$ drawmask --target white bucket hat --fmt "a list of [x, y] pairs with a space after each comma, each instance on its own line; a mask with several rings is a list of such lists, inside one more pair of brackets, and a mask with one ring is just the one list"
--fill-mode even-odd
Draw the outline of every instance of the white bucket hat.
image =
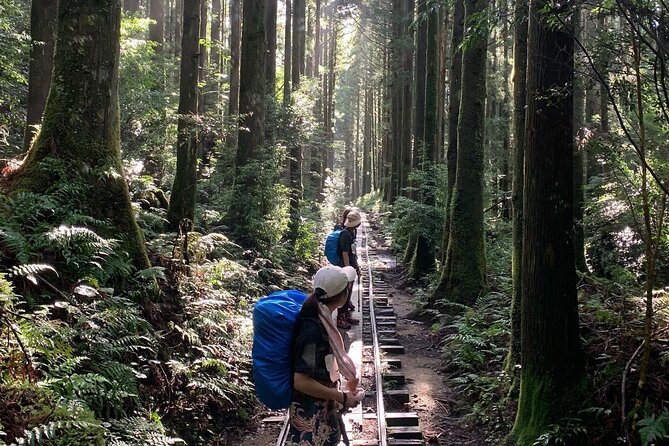
[[349, 228], [358, 226], [361, 222], [361, 217], [360, 213], [356, 210], [351, 210], [348, 214], [346, 219], [344, 223], [344, 226]]
[[314, 288], [320, 288], [326, 293], [324, 297], [329, 298], [336, 296], [347, 288], [349, 281], [349, 277], [345, 269], [337, 266], [330, 265], [320, 268], [313, 278], [313, 284]]

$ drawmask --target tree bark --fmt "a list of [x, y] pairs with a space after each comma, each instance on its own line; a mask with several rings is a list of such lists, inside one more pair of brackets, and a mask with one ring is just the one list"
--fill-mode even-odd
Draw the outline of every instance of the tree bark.
[[446, 159], [447, 165], [446, 215], [442, 240], [441, 252], [442, 254], [442, 265], [446, 260], [446, 254], [448, 245], [450, 226], [450, 206], [456, 174], [457, 152], [457, 128], [459, 117], [461, 90], [462, 66], [462, 55], [461, 46], [464, 34], [464, 5], [463, 0], [455, 0], [453, 18], [453, 27], [451, 45], [451, 64], [449, 72], [449, 93], [448, 134]]
[[58, 0], [33, 0], [31, 8], [31, 42], [26, 126], [24, 134], [24, 149], [28, 150], [37, 132], [36, 125], [40, 124], [48, 96], [53, 68], [54, 49], [56, 40], [58, 13]]
[[[520, 446], [530, 444], [552, 424], [557, 423], [573, 414], [580, 404], [584, 383], [584, 367], [580, 344], [573, 242], [573, 101], [571, 88], [574, 78], [573, 55], [573, 38], [571, 32], [548, 22], [551, 15], [543, 11], [551, 5], [540, 0], [530, 3], [528, 37], [527, 86], [527, 106], [525, 130], [525, 182], [522, 275], [522, 310], [521, 339], [522, 351], [520, 395], [517, 415], [511, 437]], [[578, 439], [572, 439], [570, 444], [577, 445]]]
[[184, 218], [193, 221], [197, 188], [197, 159], [196, 155], [197, 145], [198, 82], [198, 51], [200, 31], [200, 22], [201, 0], [184, 0], [182, 54], [180, 72], [180, 91], [178, 112], [177, 135], [177, 164], [167, 216], [171, 228], [176, 229]]
[[200, 10], [199, 37], [201, 44], [199, 45], [198, 56], [198, 111], [200, 115], [204, 115], [208, 107], [206, 93], [207, 88], [208, 56], [208, 50], [207, 45], [204, 44], [207, 38], [208, 12], [208, 0], [200, 0]]
[[150, 0], [150, 17], [152, 22], [149, 26], [149, 40], [156, 43], [155, 54], [162, 54], [162, 49], [164, 42], [164, 0]]
[[520, 365], [521, 355], [521, 302], [522, 290], [521, 286], [522, 270], [523, 201], [524, 189], [524, 167], [525, 153], [524, 149], [525, 127], [527, 49], [527, 23], [528, 5], [527, 0], [516, 0], [514, 7], [514, 38], [513, 71], [512, 81], [513, 87], [513, 129], [514, 137], [513, 156], [512, 203], [512, 282], [513, 286], [511, 308], [511, 335], [509, 355], [507, 361], [507, 371], [511, 376], [515, 376], [516, 365]]
[[221, 18], [222, 8], [222, 0], [212, 0], [211, 29], [211, 65], [214, 71], [214, 75], [216, 79], [217, 104], [217, 108], [219, 107], [218, 102], [219, 85], [220, 73], [222, 72], [221, 57], [222, 33], [222, 22]]
[[124, 4], [123, 9], [130, 14], [136, 13], [139, 12], [139, 0], [124, 0]]
[[98, 220], [107, 220], [112, 223], [95, 229], [103, 236], [121, 240], [121, 248], [127, 252], [137, 268], [141, 270], [150, 266], [142, 233], [137, 225], [121, 163], [119, 122], [118, 75], [120, 40], [121, 0], [62, 0], [59, 5], [58, 26], [58, 37], [55, 50], [52, 83], [44, 114], [41, 130], [20, 168], [13, 177], [9, 192], [28, 191], [36, 193], [54, 192], [58, 184], [80, 184], [85, 193], [77, 196], [82, 214], [91, 216]]
[[241, 0], [230, 0], [230, 72], [229, 76], [230, 80], [230, 88], [228, 109], [229, 123], [230, 126], [226, 141], [226, 144], [229, 150], [237, 151], [238, 143], [239, 104], [240, 86], [241, 19]]
[[[581, 75], [575, 74], [574, 87], [574, 108], [573, 112], [574, 128], [574, 242], [575, 262], [577, 270], [583, 272], [588, 272], [585, 256], [585, 240], [583, 220], [584, 216], [585, 196], [585, 149], [580, 142], [583, 140], [585, 125], [585, 101], [586, 91], [584, 87], [584, 80]], [[582, 37], [582, 18], [581, 7], [580, 5], [575, 8], [572, 21], [575, 39], [581, 41]]]
[[291, 26], [292, 20], [291, 0], [285, 0], [285, 6], [286, 10], [285, 14], [284, 55], [284, 69], [283, 100], [283, 104], [287, 107], [290, 103], [291, 89], [290, 80], [291, 82], [292, 63], [291, 59], [292, 51], [292, 38], [291, 40], [292, 28]]
[[266, 68], [265, 75], [267, 87], [267, 92], [270, 97], [274, 98], [276, 94], [276, 62], [277, 40], [277, 0], [267, 0], [265, 15], [266, 36], [267, 40], [266, 62], [265, 63]]
[[302, 46], [305, 39], [304, 37], [305, 31], [305, 21], [306, 5], [305, 0], [294, 0], [293, 5], [293, 23], [292, 46], [292, 86], [293, 92], [299, 88], [300, 81], [300, 77], [304, 72], [303, 61], [304, 49]]
[[[483, 20], [477, 21], [476, 34], [468, 37], [469, 41], [463, 52], [462, 59], [461, 97], [457, 135], [457, 155], [456, 176], [450, 204], [450, 216], [449, 239], [445, 266], [436, 291], [436, 296], [468, 305], [473, 304], [486, 287], [485, 273], [486, 267], [484, 236], [483, 201], [484, 167], [484, 129], [486, 82], [487, 22]], [[480, 18], [486, 11], [488, 4], [487, 0], [465, 0], [465, 21], [470, 17]]]

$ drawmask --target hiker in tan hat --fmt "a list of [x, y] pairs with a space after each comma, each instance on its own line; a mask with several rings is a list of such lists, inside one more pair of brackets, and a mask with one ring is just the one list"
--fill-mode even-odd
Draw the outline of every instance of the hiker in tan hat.
[[[356, 245], [357, 229], [361, 223], [361, 216], [358, 210], [354, 209], [350, 209], [346, 214], [343, 220], [343, 229], [340, 235], [337, 249], [341, 256], [341, 267], [353, 267], [360, 276], [360, 270], [358, 264], [356, 252]], [[347, 329], [354, 325], [359, 324], [359, 320], [352, 317], [352, 312], [355, 308], [351, 301], [352, 286], [346, 304], [338, 310], [337, 324], [338, 328]]]
[[[355, 272], [348, 269], [330, 265], [320, 269], [313, 278], [314, 291], [308, 296], [296, 320], [292, 345], [293, 383], [292, 403], [289, 410], [290, 418], [289, 444], [302, 445], [335, 446], [339, 444], [342, 436], [347, 444], [346, 432], [341, 416], [343, 412], [358, 405], [364, 396], [364, 390], [357, 387], [359, 380], [355, 365], [345, 350], [343, 340], [332, 319], [332, 312], [346, 303], [350, 281], [355, 280]], [[347, 380], [346, 388], [338, 389], [337, 385], [342, 374]]]

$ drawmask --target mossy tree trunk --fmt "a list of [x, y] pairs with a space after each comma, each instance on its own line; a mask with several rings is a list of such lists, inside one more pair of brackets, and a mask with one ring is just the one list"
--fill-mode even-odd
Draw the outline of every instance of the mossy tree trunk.
[[526, 89], [527, 37], [527, 24], [528, 4], [527, 0], [516, 0], [514, 7], [514, 38], [513, 61], [513, 126], [514, 140], [512, 159], [513, 167], [512, 190], [512, 286], [511, 319], [511, 334], [509, 354], [507, 360], [507, 371], [511, 376], [515, 376], [515, 367], [520, 364], [521, 354], [521, 293], [523, 214], [524, 175], [524, 143], [525, 121]]
[[436, 290], [436, 297], [469, 305], [485, 290], [486, 263], [484, 237], [483, 198], [484, 176], [484, 130], [488, 28], [486, 20], [478, 21], [488, 8], [488, 0], [465, 0], [465, 21], [477, 19], [477, 24], [470, 29], [476, 35], [467, 35], [468, 44], [463, 50], [462, 62], [461, 95], [457, 133], [457, 157], [455, 181], [449, 208], [449, 238], [445, 265]]
[[171, 228], [175, 229], [184, 218], [193, 221], [197, 189], [197, 132], [198, 92], [198, 47], [199, 41], [201, 0], [184, 0], [181, 67], [179, 104], [178, 108], [177, 163], [167, 216]]
[[453, 14], [453, 25], [450, 50], [451, 54], [451, 64], [449, 70], [449, 91], [448, 134], [446, 154], [447, 169], [446, 214], [442, 236], [441, 257], [442, 265], [446, 259], [446, 253], [448, 245], [450, 215], [449, 205], [452, 195], [453, 188], [455, 183], [457, 155], [457, 129], [460, 103], [461, 87], [462, 65], [462, 58], [461, 45], [464, 33], [464, 5], [463, 0], [455, 0]]
[[[553, 25], [550, 14], [543, 11], [551, 6], [540, 0], [530, 2], [528, 35], [527, 98], [525, 136], [525, 182], [522, 274], [521, 345], [522, 349], [520, 394], [517, 415], [511, 437], [520, 446], [530, 445], [552, 424], [556, 424], [573, 414], [581, 399], [584, 381], [584, 367], [580, 343], [573, 241], [573, 108], [572, 87], [574, 79], [572, 31]], [[579, 440], [573, 439], [570, 444], [576, 445]]]
[[24, 149], [27, 151], [37, 131], [36, 125], [40, 124], [46, 103], [50, 85], [53, 68], [54, 51], [56, 39], [58, 11], [58, 0], [33, 0], [31, 8], [31, 42], [27, 108], [26, 127], [24, 134]]
[[[420, 187], [419, 198], [421, 203], [430, 206], [435, 205], [435, 198], [433, 192], [436, 185], [432, 183], [433, 176], [431, 169], [437, 156], [438, 148], [440, 144], [439, 137], [439, 125], [437, 104], [439, 67], [438, 62], [438, 53], [439, 9], [430, 3], [429, 13], [425, 22], [426, 28], [425, 42], [426, 48], [426, 66], [422, 73], [425, 77], [423, 82], [424, 90], [423, 112], [424, 122], [420, 139], [415, 139], [422, 141], [422, 145], [416, 152], [414, 156], [420, 160], [420, 168], [426, 171], [427, 175], [423, 175], [423, 180], [429, 183]], [[416, 239], [411, 258], [410, 273], [415, 279], [430, 272], [434, 267], [434, 247], [427, 238], [427, 234], [420, 233]]]
[[265, 144], [265, 95], [266, 91], [265, 68], [265, 0], [244, 0], [243, 5], [243, 25], [241, 43], [239, 106], [240, 121], [236, 159], [236, 182], [233, 201], [229, 213], [228, 220], [242, 244], [251, 247], [260, 247], [262, 241], [257, 239], [252, 226], [265, 216], [264, 201], [257, 190], [263, 171], [257, 167], [262, 157]]
[[[121, 0], [61, 0], [58, 15], [58, 36], [54, 59], [54, 72], [41, 130], [14, 179], [10, 192], [28, 191], [36, 193], [55, 192], [58, 185], [81, 183], [86, 185], [86, 195], [75, 197], [81, 204], [81, 212], [97, 219], [112, 221], [111, 227], [96, 228], [101, 235], [121, 240], [121, 247], [127, 252], [137, 268], [142, 269], [150, 266], [142, 233], [137, 225], [121, 163], [118, 92], [118, 69], [120, 42]], [[54, 161], [65, 166], [57, 171], [53, 169]]]

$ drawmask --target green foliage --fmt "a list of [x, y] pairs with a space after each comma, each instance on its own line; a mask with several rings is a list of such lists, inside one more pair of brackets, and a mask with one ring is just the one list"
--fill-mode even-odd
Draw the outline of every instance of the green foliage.
[[669, 411], [665, 408], [660, 414], [650, 414], [636, 423], [639, 428], [638, 432], [643, 446], [649, 446], [663, 440], [669, 440]]
[[582, 443], [587, 433], [586, 429], [583, 425], [580, 419], [571, 418], [564, 420], [559, 424], [550, 425], [547, 431], [539, 436], [532, 446], [567, 446]]
[[445, 214], [444, 211], [442, 191], [440, 185], [445, 184], [446, 170], [444, 165], [430, 166], [423, 170], [415, 170], [410, 174], [409, 179], [417, 187], [410, 189], [415, 198], [403, 197], [398, 197], [392, 208], [392, 214], [393, 218], [390, 225], [390, 229], [394, 237], [394, 249], [403, 250], [410, 239], [415, 237], [422, 236], [433, 246], [440, 246]]
[[27, 95], [28, 83], [27, 79], [30, 48], [29, 28], [30, 24], [30, 2], [23, 0], [3, 0], [0, 4], [0, 152], [6, 157], [17, 155], [23, 151], [23, 135], [25, 123], [25, 106], [24, 99]]

